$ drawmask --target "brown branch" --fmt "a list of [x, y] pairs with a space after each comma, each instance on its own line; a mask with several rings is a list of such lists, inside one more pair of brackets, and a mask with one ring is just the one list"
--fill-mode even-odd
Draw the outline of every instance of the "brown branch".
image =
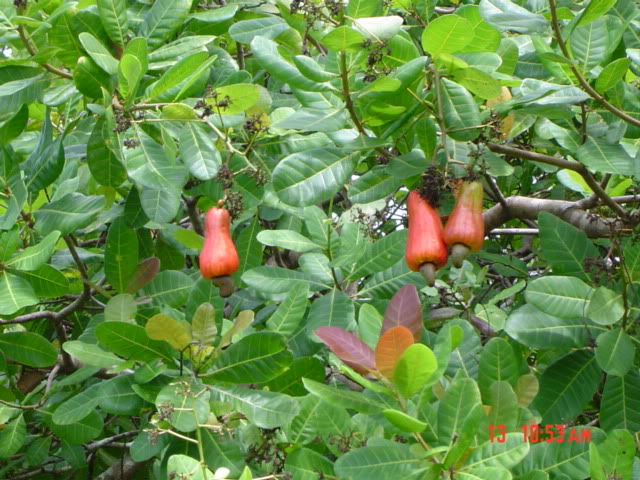
[[497, 228], [488, 232], [488, 235], [539, 235], [539, 228]]
[[[23, 26], [19, 25], [17, 29], [22, 42], [25, 46], [31, 56], [36, 56], [37, 52], [31, 43], [24, 30]], [[42, 66], [46, 70], [62, 78], [69, 79], [73, 78], [71, 74], [55, 67], [45, 62], [41, 63], [34, 60]]]
[[96, 480], [125, 480], [131, 478], [135, 478], [135, 475], [150, 461], [136, 462], [128, 454], [121, 460], [119, 460], [114, 463], [106, 470], [103, 473], [96, 477]]
[[[640, 120], [637, 119], [620, 110], [611, 104], [591, 86], [573, 62], [570, 62], [569, 66], [584, 91], [588, 94], [602, 106], [616, 116], [633, 125], [640, 127]], [[563, 54], [567, 59], [571, 60], [572, 56], [563, 40], [557, 15], [555, 0], [549, 0], [549, 4], [551, 16], [551, 22], [557, 42]]]
[[184, 198], [187, 208], [188, 216], [194, 231], [203, 237], [204, 231], [200, 215], [197, 209], [197, 205], [198, 197], [194, 197], [190, 198], [186, 197]]
[[629, 230], [639, 221], [625, 222], [619, 219], [611, 219], [599, 217], [581, 208], [580, 201], [576, 202], [560, 200], [541, 199], [519, 196], [513, 196], [505, 199], [508, 208], [498, 204], [484, 212], [485, 231], [489, 232], [512, 219], [526, 219], [535, 220], [542, 211], [548, 212], [575, 226], [586, 233], [588, 237], [596, 238], [609, 237], [614, 232]]
[[492, 143], [487, 143], [487, 147], [494, 153], [501, 153], [538, 162], [556, 166], [574, 171], [580, 174], [588, 185], [601, 200], [622, 218], [628, 219], [628, 214], [620, 205], [612, 200], [600, 185], [588, 169], [581, 163], [530, 151], [525, 150], [507, 145], [500, 145]]
[[23, 480], [35, 477], [44, 474], [54, 475], [62, 473], [71, 471], [73, 467], [69, 466], [63, 466], [63, 467], [56, 469], [51, 470], [47, 470], [45, 467], [41, 467], [35, 470], [30, 471], [20, 475], [11, 477], [11, 480]]

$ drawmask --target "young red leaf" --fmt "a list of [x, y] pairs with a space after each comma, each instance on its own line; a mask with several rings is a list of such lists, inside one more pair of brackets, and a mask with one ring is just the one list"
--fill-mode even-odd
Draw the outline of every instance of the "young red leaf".
[[396, 326], [391, 328], [382, 334], [376, 347], [375, 354], [376, 365], [379, 371], [388, 379], [392, 379], [397, 362], [405, 350], [414, 343], [414, 337], [411, 331], [403, 326]]
[[336, 355], [347, 365], [360, 373], [365, 374], [375, 369], [375, 359], [373, 350], [353, 334], [338, 327], [325, 326], [313, 331], [331, 350]]
[[151, 257], [139, 262], [130, 280], [125, 292], [131, 294], [135, 293], [146, 285], [151, 282], [160, 270], [160, 260], [156, 257]]
[[407, 284], [398, 290], [391, 300], [385, 312], [381, 334], [383, 334], [388, 330], [396, 326], [405, 326], [413, 335], [414, 340], [417, 342], [421, 339], [421, 330], [422, 320], [421, 305], [416, 287], [412, 284]]

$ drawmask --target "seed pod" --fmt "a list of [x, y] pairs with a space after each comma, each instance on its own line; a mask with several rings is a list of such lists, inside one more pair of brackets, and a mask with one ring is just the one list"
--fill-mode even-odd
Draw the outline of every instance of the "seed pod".
[[229, 297], [234, 291], [233, 279], [229, 276], [239, 269], [239, 258], [231, 237], [230, 228], [230, 215], [227, 209], [214, 207], [209, 210], [205, 218], [205, 242], [199, 258], [200, 271], [203, 277], [211, 280], [220, 290], [220, 296]]
[[411, 191], [408, 198], [408, 217], [409, 221], [408, 232], [408, 238], [405, 255], [408, 267], [413, 271], [420, 271], [429, 285], [432, 286], [435, 282], [435, 271], [446, 265], [448, 256], [446, 245], [443, 238], [443, 227], [438, 212], [416, 191]]
[[460, 268], [464, 260], [471, 251], [477, 251], [481, 249], [484, 239], [484, 223], [482, 211], [483, 190], [481, 182], [476, 181], [463, 183], [459, 193], [456, 204], [444, 228], [444, 240], [451, 249], [451, 258], [455, 267]]

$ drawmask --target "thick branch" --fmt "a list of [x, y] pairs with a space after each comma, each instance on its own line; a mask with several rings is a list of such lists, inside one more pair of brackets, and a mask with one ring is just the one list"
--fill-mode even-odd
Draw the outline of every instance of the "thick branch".
[[535, 220], [540, 212], [545, 211], [550, 213], [573, 225], [593, 238], [608, 237], [614, 232], [619, 232], [632, 226], [618, 219], [609, 219], [596, 216], [581, 208], [579, 202], [535, 198], [519, 196], [513, 196], [505, 199], [507, 209], [503, 205], [498, 204], [484, 212], [485, 231], [489, 232], [514, 218]]
[[506, 145], [500, 145], [492, 143], [487, 143], [487, 147], [493, 152], [507, 154], [516, 157], [556, 166], [574, 171], [580, 174], [591, 189], [593, 190], [594, 194], [622, 218], [628, 219], [628, 214], [620, 205], [612, 200], [600, 185], [588, 169], [581, 163], [526, 150]]
[[136, 478], [135, 476], [149, 461], [140, 462], [136, 462], [127, 454], [121, 461], [117, 461], [113, 464], [105, 471], [103, 473], [96, 477], [96, 480], [126, 480], [132, 478]]

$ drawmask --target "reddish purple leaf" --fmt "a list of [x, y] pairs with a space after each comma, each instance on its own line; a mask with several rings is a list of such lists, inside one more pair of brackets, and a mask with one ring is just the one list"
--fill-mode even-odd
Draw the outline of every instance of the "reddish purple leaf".
[[407, 284], [398, 290], [391, 300], [384, 315], [384, 320], [381, 332], [381, 335], [389, 329], [396, 326], [403, 326], [411, 331], [416, 342], [419, 342], [421, 338], [422, 314], [420, 301], [416, 287], [412, 284]]
[[360, 373], [365, 374], [376, 369], [375, 362], [375, 356], [372, 349], [353, 334], [338, 327], [325, 326], [313, 331], [331, 350], [336, 355], [347, 365]]
[[160, 269], [160, 260], [156, 257], [150, 257], [138, 263], [137, 267], [133, 274], [128, 286], [124, 292], [132, 294], [136, 292], [152, 281], [159, 271]]

